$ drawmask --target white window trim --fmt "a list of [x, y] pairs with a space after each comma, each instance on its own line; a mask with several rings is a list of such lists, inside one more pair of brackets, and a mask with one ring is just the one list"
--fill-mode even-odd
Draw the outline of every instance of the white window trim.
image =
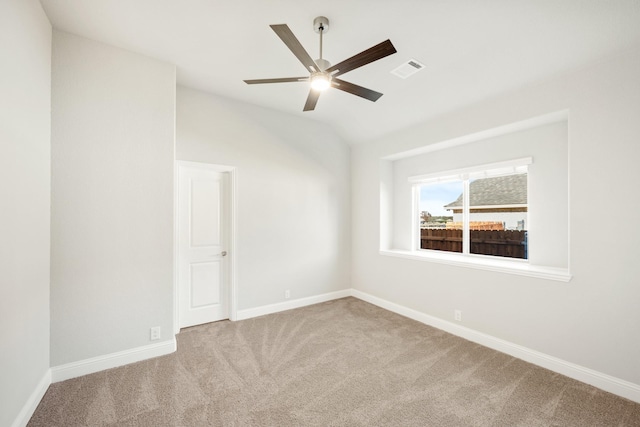
[[[411, 246], [413, 250], [380, 250], [381, 255], [432, 262], [491, 271], [495, 271], [545, 279], [567, 282], [572, 278], [567, 269], [532, 265], [529, 260], [470, 254], [469, 207], [469, 178], [478, 178], [500, 176], [527, 172], [527, 166], [533, 163], [532, 157], [527, 157], [506, 161], [481, 165], [460, 169], [409, 177], [408, 182], [412, 184], [413, 204], [412, 239]], [[420, 227], [419, 208], [419, 189], [420, 185], [451, 181], [462, 180], [464, 185], [463, 220], [463, 253], [457, 253], [420, 249], [419, 231]]]
[[[472, 178], [482, 178], [513, 174], [515, 173], [526, 172], [526, 167], [534, 162], [532, 157], [525, 157], [511, 160], [480, 165], [464, 168], [444, 171], [409, 177], [407, 181], [411, 184], [428, 184], [463, 179], [463, 176], [467, 175]], [[486, 172], [491, 170], [491, 173]]]

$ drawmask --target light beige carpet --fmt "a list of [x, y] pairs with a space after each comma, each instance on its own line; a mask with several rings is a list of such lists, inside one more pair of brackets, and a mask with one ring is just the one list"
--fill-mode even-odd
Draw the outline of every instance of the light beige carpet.
[[640, 426], [640, 405], [376, 307], [354, 298], [347, 298], [234, 323], [226, 321], [189, 328], [178, 334], [178, 351], [174, 354], [54, 384], [49, 389], [31, 420], [31, 426], [316, 426]]

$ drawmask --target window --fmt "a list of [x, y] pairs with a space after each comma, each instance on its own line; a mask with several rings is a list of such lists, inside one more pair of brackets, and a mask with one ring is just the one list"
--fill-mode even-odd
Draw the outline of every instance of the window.
[[430, 250], [460, 253], [464, 256], [479, 255], [528, 260], [528, 182], [527, 165], [531, 164], [531, 157], [511, 161], [416, 177], [412, 177], [408, 180], [414, 185], [415, 209], [416, 217], [415, 250]]
[[[428, 138], [426, 145], [380, 158], [379, 171], [380, 211], [379, 250], [380, 255], [416, 261], [560, 281], [569, 281], [569, 231], [568, 116], [563, 112], [520, 122], [447, 140], [433, 141]], [[496, 190], [491, 178], [514, 176], [526, 183], [526, 199], [502, 200], [502, 206], [475, 200], [484, 193], [481, 187]], [[518, 238], [506, 239], [510, 245], [500, 245], [486, 236], [494, 231], [507, 231]], [[497, 223], [505, 230], [474, 230], [475, 222]], [[434, 248], [422, 249], [423, 240], [430, 240]], [[458, 235], [445, 236], [451, 244], [436, 234], [445, 232]], [[447, 191], [450, 185], [455, 191]]]

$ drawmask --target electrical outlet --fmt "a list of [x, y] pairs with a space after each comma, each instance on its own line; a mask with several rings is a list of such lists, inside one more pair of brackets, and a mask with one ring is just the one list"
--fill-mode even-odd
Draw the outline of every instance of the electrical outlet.
[[285, 290], [285, 296], [284, 294], [285, 299], [289, 299], [290, 297], [290, 290]]
[[458, 309], [454, 310], [454, 319], [457, 321], [462, 321], [462, 314], [461, 310], [456, 310]]
[[157, 326], [158, 327], [152, 327], [150, 330], [150, 339], [153, 340], [159, 340], [161, 337], [161, 327]]

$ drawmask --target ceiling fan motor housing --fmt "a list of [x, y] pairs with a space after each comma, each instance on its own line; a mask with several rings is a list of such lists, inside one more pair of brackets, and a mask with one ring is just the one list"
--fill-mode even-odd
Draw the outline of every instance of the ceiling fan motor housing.
[[319, 69], [319, 71], [323, 71], [327, 69], [332, 66], [331, 65], [330, 62], [324, 59], [316, 59], [315, 62], [317, 65]]

